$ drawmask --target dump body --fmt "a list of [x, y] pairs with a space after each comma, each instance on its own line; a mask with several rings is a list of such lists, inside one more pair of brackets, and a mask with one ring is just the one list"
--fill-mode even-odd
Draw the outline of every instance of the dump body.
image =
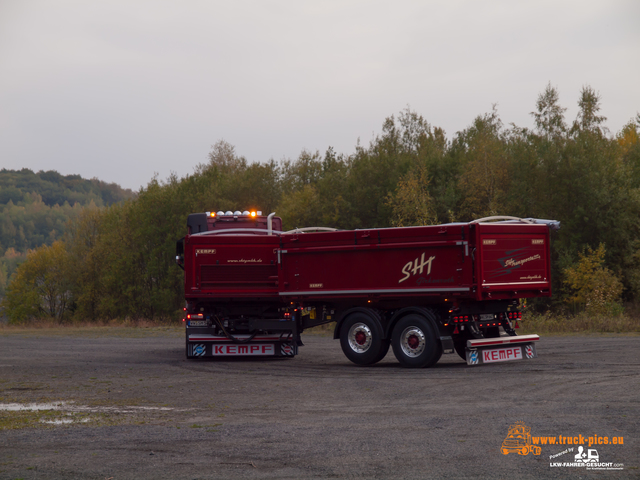
[[185, 278], [185, 294], [187, 298], [256, 298], [284, 302], [293, 298], [306, 301], [336, 301], [341, 302], [373, 297], [380, 301], [401, 305], [413, 302], [424, 304], [439, 302], [444, 298], [478, 301], [546, 296], [551, 295], [549, 251], [549, 232], [546, 225], [515, 224], [456, 224], [452, 225], [272, 235], [245, 234], [225, 235], [203, 233], [188, 236], [185, 240], [185, 261], [188, 265]]
[[335, 298], [371, 296], [401, 304], [407, 302], [428, 303], [450, 297], [478, 300], [550, 295], [548, 241], [548, 227], [540, 225], [499, 225], [465, 224], [452, 225], [363, 230], [297, 235], [283, 235], [282, 242], [281, 295], [305, 298]]
[[[335, 338], [340, 338], [345, 354], [356, 363], [375, 363], [399, 335], [405, 339], [393, 347], [395, 355], [420, 358], [425, 365], [443, 353], [457, 352], [471, 364], [489, 363], [493, 360], [531, 358], [536, 356], [532, 338], [526, 340], [528, 350], [520, 350], [519, 340], [484, 342], [479, 340], [505, 335], [515, 336], [521, 298], [551, 296], [549, 228], [548, 224], [517, 221], [494, 223], [475, 222], [413, 227], [311, 232], [279, 232], [280, 219], [270, 215], [268, 225], [264, 217], [252, 218], [211, 217], [195, 214], [188, 217], [189, 234], [178, 243], [178, 260], [184, 265], [188, 356], [250, 354], [251, 349], [227, 348], [223, 353], [218, 344], [237, 345], [260, 343], [254, 354], [296, 355], [303, 329], [336, 320]], [[491, 347], [496, 349], [478, 360], [478, 352]], [[419, 326], [404, 328], [408, 318]], [[423, 357], [429, 349], [434, 350], [427, 361]]]

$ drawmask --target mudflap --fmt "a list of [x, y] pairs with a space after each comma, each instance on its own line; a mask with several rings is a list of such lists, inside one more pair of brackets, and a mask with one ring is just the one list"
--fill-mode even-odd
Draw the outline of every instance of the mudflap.
[[216, 357], [258, 356], [293, 357], [298, 354], [298, 346], [294, 340], [289, 341], [267, 342], [258, 341], [238, 344], [229, 342], [199, 341], [187, 342], [187, 358], [193, 358]]
[[466, 358], [468, 365], [477, 365], [502, 362], [508, 361], [532, 359], [537, 357], [537, 353], [535, 344], [539, 339], [539, 335], [525, 335], [521, 336], [513, 336], [483, 339], [475, 339], [467, 341]]

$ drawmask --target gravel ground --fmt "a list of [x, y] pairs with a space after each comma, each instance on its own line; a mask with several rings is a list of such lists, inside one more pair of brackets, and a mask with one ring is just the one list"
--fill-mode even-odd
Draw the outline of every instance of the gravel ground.
[[[338, 342], [321, 335], [304, 335], [305, 345], [295, 359], [247, 359], [186, 361], [182, 334], [135, 338], [87, 335], [0, 333], [0, 463], [0, 479], [72, 479], [365, 478], [640, 478], [640, 336], [548, 337], [538, 342], [538, 359], [469, 368], [457, 355], [446, 355], [431, 369], [402, 369], [391, 353], [375, 367], [358, 367], [345, 360]], [[623, 437], [623, 445], [583, 444], [584, 450], [597, 449], [600, 463], [624, 464], [621, 471], [549, 466], [553, 462], [572, 462], [578, 445], [541, 445], [541, 454], [500, 453], [510, 425], [523, 421], [535, 436]], [[575, 450], [549, 458], [571, 448]]]

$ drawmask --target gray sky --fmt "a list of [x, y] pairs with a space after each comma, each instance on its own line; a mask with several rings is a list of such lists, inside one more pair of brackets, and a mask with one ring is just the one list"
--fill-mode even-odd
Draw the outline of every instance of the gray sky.
[[251, 162], [296, 158], [303, 149], [323, 152], [331, 145], [339, 153], [352, 154], [359, 139], [364, 146], [380, 131], [384, 119], [408, 106], [452, 137], [496, 103], [502, 122], [531, 128], [536, 99], [549, 82], [558, 89], [568, 120], [574, 120], [580, 88], [588, 84], [600, 93], [608, 127], [614, 134], [640, 110], [640, 0], [434, 1], [338, 1], [92, 0], [0, 0], [0, 168], [43, 170], [93, 177], [134, 189], [146, 185], [156, 172], [164, 180], [172, 171], [183, 177], [205, 161], [212, 145], [223, 138]]

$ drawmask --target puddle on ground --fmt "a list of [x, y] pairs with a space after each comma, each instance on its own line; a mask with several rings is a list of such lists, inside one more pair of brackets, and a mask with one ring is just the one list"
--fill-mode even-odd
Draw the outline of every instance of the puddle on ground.
[[67, 402], [55, 402], [51, 403], [30, 403], [26, 404], [14, 403], [10, 403], [6, 404], [0, 403], [0, 411], [43, 411], [58, 410], [62, 410], [65, 405], [67, 405]]
[[171, 411], [175, 409], [168, 407], [130, 406], [117, 407], [113, 406], [101, 406], [95, 407], [76, 405], [72, 402], [68, 402], [60, 401], [61, 402], [39, 403], [28, 403], [24, 404], [18, 403], [0, 403], [0, 411], [63, 411], [75, 413], [78, 412], [103, 413], [134, 413], [144, 411]]
[[90, 422], [91, 418], [86, 416], [79, 418], [74, 417], [74, 414], [82, 413], [86, 414], [113, 413], [130, 413], [169, 411], [175, 410], [173, 408], [165, 407], [135, 406], [124, 406], [120, 407], [112, 406], [91, 406], [77, 405], [73, 402], [58, 401], [60, 402], [34, 403], [0, 403], [0, 411], [17, 412], [49, 412], [54, 411], [59, 412], [64, 418], [40, 419], [40, 423], [55, 425], [65, 425]]
[[88, 418], [79, 419], [69, 418], [62, 418], [64, 419], [47, 420], [41, 419], [40, 422], [45, 424], [58, 425], [63, 425], [77, 423], [86, 423], [90, 421], [90, 419]]

